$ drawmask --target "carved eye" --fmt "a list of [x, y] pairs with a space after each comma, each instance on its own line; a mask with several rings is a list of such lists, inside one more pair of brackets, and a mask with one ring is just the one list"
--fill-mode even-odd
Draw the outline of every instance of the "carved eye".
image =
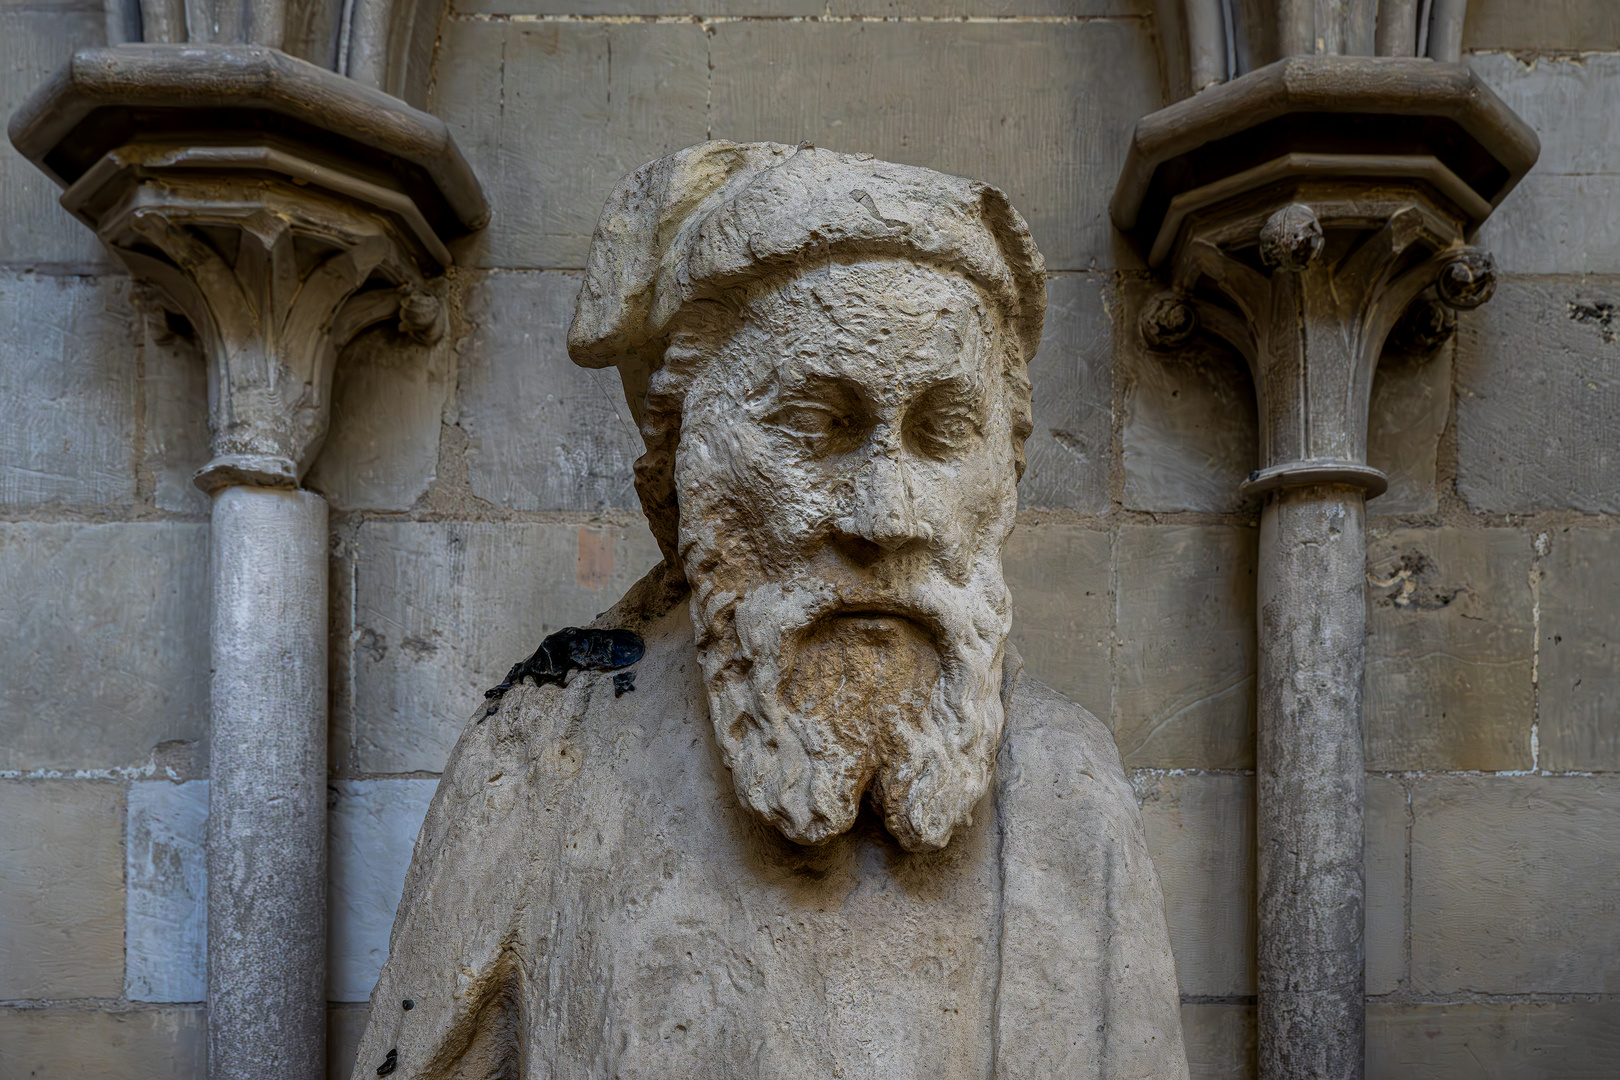
[[846, 453], [858, 447], [864, 440], [871, 420], [857, 398], [845, 388], [833, 386], [808, 388], [812, 392], [798, 394], [786, 401], [765, 419], [764, 423], [782, 435], [801, 443], [815, 456], [822, 457]]
[[948, 384], [933, 388], [920, 397], [907, 412], [904, 431], [907, 442], [919, 453], [940, 460], [951, 460], [974, 447], [982, 437], [982, 429], [975, 401], [959, 388]]

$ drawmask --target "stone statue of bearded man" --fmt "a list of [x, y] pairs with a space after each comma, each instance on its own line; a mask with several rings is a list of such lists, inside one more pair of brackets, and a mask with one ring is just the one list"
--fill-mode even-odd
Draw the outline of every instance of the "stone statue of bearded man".
[[1108, 730], [1080, 707], [1026, 675], [1007, 640], [1013, 612], [1002, 566], [1031, 419], [1027, 364], [1040, 338], [1045, 302], [1043, 261], [1003, 193], [979, 182], [809, 147], [711, 142], [644, 166], [617, 185], [597, 229], [568, 344], [578, 364], [617, 367], [647, 444], [636, 483], [665, 560], [595, 625], [646, 648], [632, 667], [588, 663], [516, 685], [467, 724], [418, 841], [354, 1077], [610, 1080], [1081, 1080], [1175, 1080], [1188, 1074], [1162, 901], [1136, 805]]

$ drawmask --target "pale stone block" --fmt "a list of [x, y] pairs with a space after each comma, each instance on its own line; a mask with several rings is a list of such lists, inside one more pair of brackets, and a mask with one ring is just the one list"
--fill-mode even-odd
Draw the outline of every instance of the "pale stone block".
[[122, 834], [123, 798], [119, 786], [105, 781], [0, 781], [0, 926], [0, 1000], [118, 996], [123, 986], [124, 915]]
[[1251, 1080], [1257, 1069], [1256, 1009], [1252, 1005], [1232, 1004], [1182, 1004], [1181, 1017], [1191, 1080]]
[[125, 996], [137, 1002], [200, 1002], [206, 1000], [207, 882], [205, 849], [208, 796], [208, 781], [173, 782], [134, 782], [129, 788], [126, 839], [126, 947]]
[[[1156, 51], [1148, 23], [1133, 20], [1044, 23], [747, 21], [716, 24], [712, 29], [712, 100], [708, 116], [713, 138], [813, 143], [984, 180], [1002, 189], [1025, 217], [1050, 271], [1091, 269], [1123, 262], [1140, 265], [1109, 223], [1108, 206], [1135, 121], [1162, 104]], [[972, 71], [972, 92], [942, 92], [942, 71]]]
[[1105, 514], [1110, 507], [1109, 486], [1112, 384], [1112, 331], [1105, 293], [1111, 287], [1101, 275], [1058, 274], [1048, 278], [1046, 319], [1041, 344], [1028, 372], [1033, 384], [1033, 432], [1026, 442], [1026, 470], [1020, 485], [1020, 504], [1027, 508], [1064, 508], [1092, 514]]
[[94, 768], [145, 765], [155, 754], [168, 763], [205, 761], [209, 675], [207, 550], [208, 528], [205, 524], [133, 523], [103, 525], [22, 523], [0, 525], [0, 627], [0, 664], [9, 674], [0, 686], [0, 768], [15, 770]]
[[[59, 206], [60, 188], [12, 147], [9, 140], [0, 140], [0, 263], [75, 273], [110, 271], [109, 261], [93, 233]], [[64, 64], [76, 49], [105, 44], [106, 15], [101, 4], [80, 0], [43, 0], [0, 5], [0, 115], [10, 116], [33, 90]], [[7, 318], [0, 325], [16, 326]]]
[[[129, 502], [134, 496], [133, 438], [136, 359], [126, 279], [0, 274], [0, 326], [7, 328], [0, 340], [0, 504], [27, 505], [54, 502], [87, 505]], [[0, 219], [9, 223], [28, 219], [0, 203]], [[0, 201], [16, 197], [7, 188], [15, 182], [0, 180]], [[61, 228], [89, 233], [75, 222], [66, 221]]]
[[1462, 42], [1464, 50], [1505, 50], [1520, 54], [1533, 50], [1564, 52], [1620, 51], [1620, 7], [1611, 0], [1538, 0], [1533, 4], [1518, 0], [1472, 0], [1468, 7]]
[[1121, 528], [1117, 546], [1117, 643], [1114, 656], [1115, 686], [1113, 731], [1127, 765], [1175, 768], [1252, 768], [1256, 649], [1254, 626], [1258, 529], [1228, 526], [1129, 526]]
[[1620, 273], [1620, 223], [1609, 209], [1620, 195], [1620, 141], [1615, 140], [1610, 119], [1620, 108], [1620, 53], [1595, 53], [1572, 57], [1522, 59], [1506, 52], [1468, 56], [1467, 62], [1539, 135], [1542, 150], [1536, 166], [1480, 230], [1478, 242], [1493, 253], [1503, 271], [1510, 274]]
[[1374, 376], [1368, 419], [1368, 465], [1383, 471], [1390, 481], [1388, 490], [1368, 503], [1370, 515], [1431, 514], [1438, 508], [1437, 473], [1438, 446], [1450, 415], [1452, 395], [1452, 347], [1448, 344], [1429, 356], [1408, 356], [1392, 350], [1383, 355]]
[[143, 360], [140, 387], [144, 412], [144, 469], [153, 476], [153, 501], [160, 509], [203, 515], [210, 513], [210, 499], [193, 483], [193, 475], [211, 459], [208, 413], [206, 361], [194, 342], [170, 333], [160, 316], [138, 316]]
[[383, 779], [375, 780], [336, 780], [329, 785], [329, 936], [327, 998], [335, 1002], [367, 1002], [388, 953], [390, 935], [417, 835], [439, 782], [428, 779]]
[[1389, 1080], [1613, 1080], [1620, 1057], [1620, 1005], [1612, 1001], [1369, 1005], [1367, 1019], [1367, 1077]]
[[1164, 891], [1166, 912], [1181, 994], [1193, 996], [1227, 996], [1255, 994], [1254, 946], [1255, 937], [1253, 777], [1224, 774], [1139, 774], [1135, 781], [1150, 851]]
[[468, 434], [467, 469], [474, 493], [496, 505], [527, 510], [639, 509], [632, 467], [644, 448], [615, 369], [584, 369], [569, 360], [565, 339], [582, 278], [565, 274], [494, 273], [471, 292], [468, 315], [477, 328], [464, 357], [458, 393], [461, 426]]
[[445, 22], [440, 46], [433, 111], [445, 119], [480, 179], [499, 225], [474, 237], [462, 261], [476, 265], [530, 268], [581, 268], [607, 193], [619, 177], [646, 162], [707, 138], [708, 45], [703, 27], [694, 23], [670, 24], [587, 22], [512, 23], [452, 20]]
[[1620, 619], [1620, 533], [1580, 529], [1550, 531], [1550, 552], [1542, 564], [1539, 676], [1539, 732], [1541, 768], [1555, 771], [1620, 771]]
[[756, 16], [773, 17], [809, 16], [820, 15], [826, 10], [825, 0], [582, 0], [455, 0], [456, 11], [483, 14], [546, 15], [604, 15], [615, 16], [680, 15], [742, 17]]
[[1060, 524], [1021, 524], [1013, 533], [1003, 554], [1004, 570], [1013, 593], [1014, 626], [1011, 637], [1031, 674], [1103, 719], [1111, 714], [1110, 644], [1112, 607], [1109, 583], [1111, 541], [1108, 533]]
[[1365, 985], [1368, 996], [1395, 993], [1405, 973], [1405, 912], [1407, 837], [1406, 793], [1399, 780], [1371, 775], [1366, 778], [1364, 809], [1365, 843]]
[[355, 590], [354, 669], [354, 741], [360, 769], [374, 773], [437, 772], [486, 689], [500, 682], [512, 665], [532, 654], [546, 636], [568, 625], [587, 625], [660, 559], [654, 540], [644, 526], [371, 522], [360, 528]]
[[1620, 915], [1614, 900], [1620, 893], [1620, 862], [1613, 857], [1613, 838], [1620, 833], [1620, 777], [1438, 776], [1414, 782], [1412, 848], [1412, 977], [1414, 988], [1423, 993], [1615, 993], [1620, 990], [1620, 970], [1612, 961], [1620, 952]]
[[384, 325], [360, 335], [339, 357], [334, 376], [332, 415], [328, 437], [307, 478], [306, 486], [323, 494], [336, 509], [408, 510], [428, 488], [436, 474], [442, 417], [453, 379], [453, 341], [449, 334], [432, 346], [420, 344]]
[[360, 1043], [369, 1019], [369, 1007], [365, 1006], [330, 1007], [327, 1016], [327, 1074], [328, 1080], [350, 1080]]
[[0, 1080], [188, 1080], [204, 1080], [206, 1073], [206, 1015], [202, 1008], [173, 1008], [107, 1012], [54, 1009], [0, 1010]]
[[1493, 301], [1461, 321], [1457, 366], [1458, 490], [1475, 512], [1516, 513], [1569, 509], [1590, 513], [1620, 513], [1620, 360], [1620, 278], [1574, 277], [1553, 279], [1502, 279]]
[[1421, 769], [1492, 770], [1528, 769], [1531, 763], [1533, 613], [1530, 586], [1531, 540], [1517, 530], [1441, 528], [1397, 531], [1368, 538], [1365, 730], [1368, 768], [1386, 770]]
[[832, 15], [865, 15], [881, 17], [938, 17], [1015, 16], [1107, 17], [1152, 16], [1151, 0], [833, 0], [828, 6]]

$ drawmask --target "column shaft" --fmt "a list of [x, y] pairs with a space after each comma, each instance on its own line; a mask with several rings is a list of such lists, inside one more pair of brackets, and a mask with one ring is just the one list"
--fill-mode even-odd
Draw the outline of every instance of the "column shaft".
[[1259, 671], [1257, 769], [1258, 939], [1260, 1077], [1264, 1080], [1349, 1080], [1363, 1076], [1364, 1041], [1363, 916], [1363, 751], [1361, 715], [1365, 625], [1365, 507], [1363, 491], [1339, 484], [1285, 488], [1270, 495], [1262, 512], [1259, 567]]
[[210, 569], [213, 594], [210, 789], [208, 836], [208, 1073], [211, 1080], [322, 1080], [325, 1069], [327, 626], [327, 506], [322, 498], [306, 491], [235, 486], [222, 489], [213, 500]]

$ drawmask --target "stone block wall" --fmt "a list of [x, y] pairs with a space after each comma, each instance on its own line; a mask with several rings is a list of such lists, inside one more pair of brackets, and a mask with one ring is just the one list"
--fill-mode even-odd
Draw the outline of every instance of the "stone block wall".
[[[1001, 185], [1028, 218], [1052, 272], [1023, 511], [1006, 559], [1018, 606], [1016, 640], [1031, 670], [1109, 722], [1131, 770], [1166, 893], [1195, 1077], [1252, 1075], [1254, 584], [1258, 514], [1235, 490], [1256, 459], [1253, 390], [1235, 358], [1208, 346], [1159, 357], [1138, 347], [1135, 312], [1153, 285], [1105, 216], [1131, 124], [1162, 102], [1151, 0], [455, 0], [439, 40], [431, 107], [449, 122], [491, 195], [495, 223], [462, 245], [447, 290], [453, 332], [431, 349], [376, 329], [352, 345], [339, 365], [333, 435], [308, 482], [332, 502], [331, 1075], [347, 1076], [415, 832], [451, 744], [483, 692], [547, 633], [604, 611], [657, 557], [630, 484], [639, 443], [614, 375], [571, 366], [562, 342], [595, 217], [613, 180], [646, 160], [708, 137], [803, 141], [961, 172]], [[1369, 1075], [1376, 1077], [1612, 1077], [1620, 1048], [1620, 528], [1620, 27], [1607, 0], [1472, 1], [1467, 59], [1542, 135], [1542, 162], [1482, 233], [1504, 271], [1498, 294], [1434, 357], [1387, 356], [1374, 387], [1371, 463], [1391, 473], [1391, 491], [1371, 505], [1367, 706]], [[0, 1077], [201, 1077], [207, 682], [207, 506], [188, 478], [207, 456], [203, 369], [56, 201], [49, 181], [0, 149], [0, 744]], [[0, 107], [8, 112], [76, 47], [102, 40], [102, 7], [82, 0], [0, 0]]]

